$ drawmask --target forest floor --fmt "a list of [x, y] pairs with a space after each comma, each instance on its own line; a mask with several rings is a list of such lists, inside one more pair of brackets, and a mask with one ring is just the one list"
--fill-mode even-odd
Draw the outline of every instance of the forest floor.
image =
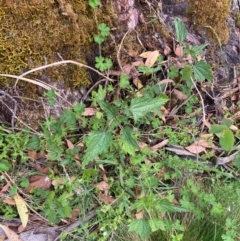
[[[12, 92], [0, 90], [1, 97], [0, 101], [6, 112], [0, 123], [0, 170], [1, 174], [0, 191], [1, 229], [0, 240], [21, 241], [34, 240], [38, 241], [75, 240], [164, 240], [168, 241], [219, 240], [239, 240], [240, 211], [239, 196], [240, 157], [239, 153], [240, 141], [240, 61], [239, 57], [240, 35], [234, 10], [227, 20], [229, 27], [229, 41], [222, 45], [207, 38], [203, 29], [196, 31], [190, 19], [184, 14], [187, 6], [184, 1], [176, 4], [166, 4], [170, 1], [132, 1], [122, 0], [115, 3], [117, 21], [113, 28], [105, 23], [98, 23], [99, 34], [94, 35], [95, 43], [85, 63], [74, 60], [61, 60], [50, 65], [73, 65], [87, 69], [92, 84], [80, 91], [64, 90], [62, 84], [57, 86], [32, 79], [24, 80], [32, 70], [18, 76], [20, 80], [31, 81], [37, 87], [45, 90], [44, 96], [33, 103], [31, 111], [22, 112], [16, 109], [18, 97], [11, 95]], [[36, 106], [44, 108], [39, 118]], [[102, 8], [109, 2], [104, 0], [98, 8]], [[41, 71], [50, 66], [40, 66]], [[99, 1], [88, 1], [93, 5]]]

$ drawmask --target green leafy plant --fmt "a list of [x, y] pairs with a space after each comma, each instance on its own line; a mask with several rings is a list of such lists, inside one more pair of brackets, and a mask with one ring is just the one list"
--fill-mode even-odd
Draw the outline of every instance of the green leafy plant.
[[88, 0], [89, 5], [93, 8], [94, 8], [98, 7], [101, 3], [101, 1], [99, 0]]
[[102, 23], [98, 25], [98, 29], [100, 32], [98, 35], [94, 35], [94, 41], [99, 44], [102, 44], [105, 40], [106, 37], [109, 36], [110, 32], [110, 28], [104, 23]]
[[112, 63], [111, 59], [102, 57], [103, 56], [97, 56], [95, 59], [96, 62], [95, 67], [101, 71], [102, 72], [112, 67], [113, 64]]
[[220, 146], [226, 151], [230, 152], [232, 149], [234, 145], [234, 135], [231, 129], [230, 130], [231, 124], [231, 122], [227, 119], [223, 119], [222, 124], [220, 125], [217, 124], [211, 125], [210, 129], [210, 133], [214, 133], [219, 139]]

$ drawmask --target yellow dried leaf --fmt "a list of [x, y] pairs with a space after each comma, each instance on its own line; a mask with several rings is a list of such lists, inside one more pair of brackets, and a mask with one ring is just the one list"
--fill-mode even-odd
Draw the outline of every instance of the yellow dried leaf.
[[13, 231], [7, 227], [8, 226], [2, 225], [0, 223], [0, 229], [1, 227], [10, 241], [22, 241], [22, 239]]
[[15, 196], [14, 194], [14, 199], [17, 207], [18, 213], [20, 217], [23, 227], [26, 227], [28, 220], [28, 215], [29, 217], [27, 206], [25, 202], [21, 196], [17, 194]]
[[145, 64], [146, 66], [151, 68], [153, 66], [157, 60], [157, 59], [159, 56], [160, 55], [158, 50], [154, 51], [147, 57], [147, 58], [145, 62]]
[[138, 55], [143, 58], [148, 58], [148, 56], [153, 52], [151, 51], [146, 51], [148, 52], [143, 52], [142, 54]]

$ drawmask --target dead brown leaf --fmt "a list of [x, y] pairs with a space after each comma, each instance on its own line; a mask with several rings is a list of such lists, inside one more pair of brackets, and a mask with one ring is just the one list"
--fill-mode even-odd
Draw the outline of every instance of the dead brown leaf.
[[18, 235], [6, 226], [1, 224], [0, 223], [0, 228], [2, 228], [5, 233], [10, 241], [22, 241], [22, 239], [18, 236], [20, 235]]
[[14, 200], [11, 198], [4, 198], [2, 201], [2, 202], [7, 204], [10, 205], [14, 205], [15, 206], [16, 205], [15, 200]]
[[167, 45], [165, 45], [164, 50], [164, 55], [166, 56], [170, 55], [172, 51], [170, 47]]
[[185, 149], [194, 154], [201, 153], [206, 151], [206, 147], [201, 145], [200, 146], [200, 141], [198, 142], [193, 143], [187, 147], [185, 147]]
[[107, 183], [104, 181], [101, 182], [95, 185], [96, 188], [102, 191], [104, 191], [104, 194], [107, 195], [108, 193], [109, 187], [108, 183]]
[[98, 198], [104, 203], [106, 204], [110, 204], [114, 202], [115, 200], [115, 199], [111, 197], [104, 194], [98, 194]]
[[151, 149], [151, 150], [155, 152], [161, 148], [167, 145], [168, 144], [168, 140], [166, 140], [168, 139], [164, 140], [161, 142], [149, 148]]
[[46, 157], [46, 153], [41, 153], [34, 150], [28, 150], [28, 156], [31, 158], [29, 159], [36, 160], [42, 159]]
[[18, 228], [18, 232], [20, 233], [24, 232], [27, 228], [27, 226], [23, 227], [22, 223]]
[[0, 235], [0, 241], [4, 241], [5, 240], [7, 236], [4, 234], [2, 235]]
[[139, 78], [135, 78], [134, 80], [133, 78], [133, 84], [137, 87], [138, 91], [140, 89], [142, 89], [143, 85], [140, 79]]
[[135, 214], [136, 219], [142, 219], [144, 216], [144, 212], [142, 211]]
[[90, 108], [85, 108], [85, 111], [81, 114], [84, 116], [94, 116], [95, 115], [97, 111], [96, 108], [92, 107], [88, 107]]
[[38, 176], [33, 176], [37, 180], [35, 180], [31, 182], [30, 183], [28, 187], [26, 188], [27, 192], [31, 192], [32, 189], [37, 189], [39, 188], [48, 189], [50, 188], [52, 184], [51, 185], [51, 181], [48, 176], [44, 176], [36, 175]]
[[4, 185], [0, 192], [0, 196], [3, 194], [8, 191], [9, 187], [11, 187], [11, 185], [12, 184], [8, 183]]
[[177, 45], [177, 46], [174, 51], [175, 55], [178, 57], [182, 57], [184, 55], [183, 46]]
[[174, 88], [173, 93], [177, 98], [177, 99], [182, 100], [186, 100], [188, 98], [187, 95], [186, 95], [180, 91], [176, 89], [175, 90]]
[[139, 142], [137, 142], [139, 147], [142, 149], [143, 149], [143, 148], [148, 146], [146, 143], [138, 141]]
[[107, 177], [106, 172], [102, 164], [100, 164], [99, 167], [101, 169], [103, 181], [105, 181], [107, 183], [108, 182], [108, 178]]
[[[67, 145], [70, 150], [73, 150], [74, 149], [74, 145], [70, 140], [66, 139]], [[75, 160], [78, 165], [80, 165], [80, 161], [79, 163], [80, 157], [78, 153], [76, 153], [75, 156]]]
[[166, 84], [170, 83], [174, 83], [175, 82], [171, 79], [164, 79], [162, 80], [157, 82], [158, 85]]
[[49, 174], [50, 173], [50, 169], [46, 167], [42, 167], [38, 162], [35, 162], [35, 169], [39, 172], [45, 174]]

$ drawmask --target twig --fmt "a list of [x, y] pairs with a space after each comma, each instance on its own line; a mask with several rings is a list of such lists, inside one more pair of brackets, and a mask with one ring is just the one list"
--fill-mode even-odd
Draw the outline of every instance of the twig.
[[104, 79], [100, 79], [102, 80], [97, 81], [85, 94], [81, 99], [81, 103], [83, 103], [86, 99], [92, 90], [98, 85], [102, 82], [107, 81]]
[[121, 41], [119, 48], [117, 52], [117, 60], [120, 68], [123, 73], [124, 71], [121, 64], [120, 57], [120, 51], [122, 47], [124, 40], [128, 34], [129, 33], [133, 30], [132, 29], [128, 29], [128, 30], [124, 35]]
[[[81, 225], [82, 225], [87, 222], [91, 219], [96, 216], [96, 212], [97, 211], [93, 210], [88, 213], [82, 218], [74, 222], [70, 225], [64, 229], [62, 229], [66, 232], [69, 232], [75, 228], [80, 226]], [[53, 240], [54, 241], [60, 240], [58, 239], [61, 237], [61, 233], [58, 237]]]
[[[109, 78], [100, 72], [93, 68], [89, 66], [76, 61], [70, 60], [65, 60], [57, 62], [42, 66], [35, 68], [26, 72], [19, 76], [18, 77], [16, 81], [15, 86], [16, 86], [20, 78], [21, 79], [25, 76], [31, 73], [41, 70], [49, 68], [55, 66], [66, 64], [71, 64], [76, 65], [80, 67], [84, 67], [91, 70], [95, 72], [99, 75], [107, 79], [112, 82], [113, 80], [110, 78]], [[1, 76], [6, 76], [4, 75], [0, 75]]]
[[195, 88], [196, 89], [201, 100], [202, 109], [203, 115], [203, 124], [205, 124], [206, 120], [206, 114], [205, 110], [204, 101], [201, 94], [194, 81], [192, 77], [191, 80]]

